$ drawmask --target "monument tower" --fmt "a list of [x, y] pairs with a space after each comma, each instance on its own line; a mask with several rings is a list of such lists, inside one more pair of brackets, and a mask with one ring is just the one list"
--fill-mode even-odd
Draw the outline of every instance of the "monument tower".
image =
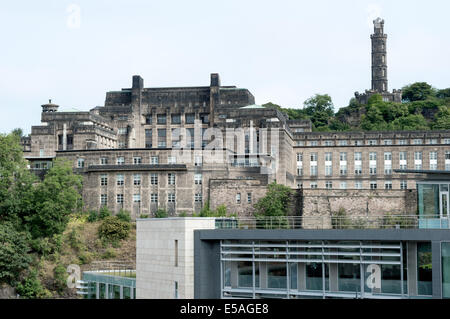
[[371, 75], [372, 81], [370, 90], [366, 90], [364, 94], [355, 93], [355, 96], [361, 104], [366, 104], [371, 95], [376, 94], [381, 94], [384, 101], [395, 102], [401, 102], [402, 98], [401, 94], [401, 90], [396, 90], [394, 89], [392, 93], [388, 91], [387, 64], [387, 34], [384, 33], [384, 19], [378, 18], [373, 21], [374, 27], [374, 33], [370, 36], [372, 47], [372, 64]]

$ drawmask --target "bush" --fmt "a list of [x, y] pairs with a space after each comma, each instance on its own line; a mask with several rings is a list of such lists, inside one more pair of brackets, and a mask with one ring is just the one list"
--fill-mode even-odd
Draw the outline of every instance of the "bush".
[[105, 218], [101, 224], [98, 229], [99, 237], [102, 239], [110, 242], [122, 240], [128, 238], [130, 232], [131, 224], [120, 219], [114, 216], [110, 216]]
[[126, 211], [122, 209], [120, 209], [119, 213], [115, 216], [118, 216], [116, 217], [123, 221], [127, 222], [131, 222], [131, 217], [130, 212]]
[[31, 262], [31, 258], [29, 254], [30, 248], [27, 241], [29, 238], [28, 234], [16, 231], [12, 224], [6, 223], [0, 224], [0, 282], [5, 282], [13, 286], [18, 279], [20, 272], [28, 267]]
[[97, 221], [99, 219], [99, 215], [97, 211], [93, 210], [92, 210], [88, 212], [90, 213], [89, 214], [87, 220], [87, 221], [92, 223], [93, 222]]
[[94, 254], [93, 253], [88, 251], [83, 251], [85, 252], [80, 253], [79, 257], [78, 255], [81, 264], [88, 264], [92, 262], [94, 258]]
[[168, 211], [166, 211], [162, 209], [158, 209], [155, 214], [155, 218], [167, 218], [169, 216], [167, 212]]
[[288, 229], [290, 228], [288, 218], [285, 216], [269, 216], [269, 217], [261, 215], [257, 215], [255, 216], [256, 220], [256, 228], [259, 229]]
[[101, 207], [101, 208], [99, 212], [99, 218], [100, 220], [104, 220], [106, 218], [111, 216], [112, 215], [109, 209], [105, 206]]
[[140, 217], [142, 219], [149, 218], [149, 215], [147, 214], [141, 214]]
[[21, 297], [28, 298], [50, 298], [51, 294], [48, 290], [43, 287], [41, 282], [38, 277], [38, 274], [36, 270], [32, 270], [24, 280], [23, 283], [19, 283], [17, 286], [17, 292]]
[[66, 279], [67, 281], [68, 274], [65, 267], [63, 265], [59, 264], [53, 269], [54, 279], [54, 283], [55, 287], [58, 292], [62, 292], [67, 286]]
[[108, 248], [103, 254], [101, 257], [104, 259], [111, 259], [116, 257], [117, 255], [114, 249], [110, 248]]

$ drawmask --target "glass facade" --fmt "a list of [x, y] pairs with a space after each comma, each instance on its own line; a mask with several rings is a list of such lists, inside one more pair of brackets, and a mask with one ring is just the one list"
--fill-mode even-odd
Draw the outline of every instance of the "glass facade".
[[325, 241], [249, 241], [225, 240], [221, 243], [222, 297], [260, 298], [264, 297], [275, 298], [310, 298], [314, 297], [329, 298], [408, 298], [408, 293], [406, 251], [406, 244], [401, 242], [386, 243], [357, 241], [353, 242]]
[[417, 183], [417, 191], [419, 222], [419, 228], [433, 228], [446, 229], [450, 228], [450, 207], [449, 203], [450, 193], [450, 182], [435, 182], [421, 182]]
[[85, 288], [77, 292], [84, 295], [86, 299], [136, 299], [136, 284], [135, 271], [124, 270], [122, 276], [112, 275], [107, 272], [109, 271], [93, 272], [83, 272], [82, 280], [85, 284]]
[[445, 298], [450, 298], [450, 242], [446, 242], [441, 244], [441, 248], [442, 268], [442, 297]]

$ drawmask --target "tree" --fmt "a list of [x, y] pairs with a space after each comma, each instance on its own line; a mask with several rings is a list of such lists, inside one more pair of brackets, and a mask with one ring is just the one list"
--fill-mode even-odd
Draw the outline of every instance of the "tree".
[[54, 164], [45, 177], [44, 181], [37, 186], [34, 196], [34, 210], [27, 218], [28, 226], [33, 237], [48, 237], [54, 234], [58, 234], [64, 231], [69, 220], [69, 215], [76, 210], [81, 208], [81, 195], [82, 177], [73, 173], [72, 166], [70, 162], [66, 160], [56, 159]]
[[23, 137], [23, 130], [20, 128], [15, 128], [11, 133], [15, 135], [20, 138]]
[[307, 115], [312, 116], [317, 112], [324, 112], [330, 117], [334, 115], [334, 108], [331, 97], [327, 94], [316, 94], [316, 95], [310, 98], [304, 102], [304, 108], [306, 112]]
[[403, 100], [410, 102], [417, 101], [422, 101], [427, 99], [435, 94], [435, 90], [432, 87], [432, 86], [425, 82], [417, 82], [410, 85], [403, 87], [402, 92]]
[[437, 114], [434, 121], [433, 128], [434, 129], [450, 129], [450, 107], [445, 106], [441, 106]]
[[35, 176], [27, 169], [27, 164], [23, 156], [23, 152], [19, 142], [19, 137], [13, 133], [6, 135], [0, 135], [0, 221], [9, 221], [18, 226], [23, 224], [24, 215], [32, 209], [34, 189], [33, 184], [36, 180]]
[[450, 98], [450, 88], [445, 88], [447, 89], [442, 89], [437, 92], [436, 96], [441, 99]]
[[28, 267], [31, 262], [31, 257], [27, 254], [30, 250], [28, 243], [28, 234], [16, 230], [13, 224], [4, 222], [5, 223], [0, 223], [0, 283], [7, 283], [13, 286], [18, 279], [18, 278], [21, 271], [28, 268]]
[[292, 194], [292, 190], [288, 187], [284, 185], [275, 182], [268, 185], [268, 189], [265, 196], [263, 197], [254, 205], [255, 209], [255, 215], [268, 217], [275, 216], [286, 216], [287, 214], [289, 202], [291, 198]]

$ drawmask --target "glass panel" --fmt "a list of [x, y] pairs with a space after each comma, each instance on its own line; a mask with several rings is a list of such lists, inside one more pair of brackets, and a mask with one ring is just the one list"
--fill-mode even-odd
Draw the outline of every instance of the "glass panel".
[[238, 262], [238, 287], [243, 288], [253, 287], [252, 276], [252, 262], [246, 261], [242, 261]]
[[359, 292], [361, 289], [361, 271], [358, 257], [358, 264], [338, 264], [338, 290], [348, 292]]
[[418, 184], [418, 199], [419, 215], [422, 217], [426, 216], [428, 218], [439, 218], [439, 185], [425, 184]]
[[[322, 263], [317, 263], [313, 262], [315, 263], [307, 263], [306, 266], [306, 289], [309, 290], [322, 290], [323, 285], [322, 274]], [[328, 267], [325, 263], [325, 289], [329, 291], [329, 279], [328, 281], [329, 275]]]
[[106, 297], [106, 293], [105, 295], [106, 289], [106, 284], [103, 283], [99, 283], [99, 299], [105, 299]]
[[442, 297], [445, 298], [450, 298], [450, 243], [442, 243], [442, 254], [441, 252], [442, 258]]
[[417, 249], [418, 279], [418, 295], [432, 295], [432, 260], [431, 243], [417, 243]]
[[446, 193], [442, 193], [441, 196], [441, 205], [442, 203], [441, 210], [441, 216], [445, 218], [448, 217], [448, 194]]
[[267, 263], [268, 283], [268, 288], [277, 289], [286, 289], [287, 287], [287, 281], [286, 264], [284, 263]]
[[298, 270], [297, 263], [290, 263], [289, 267], [290, 267], [289, 271], [290, 281], [290, 289], [297, 289], [298, 285]]
[[130, 287], [123, 287], [123, 299], [131, 299], [131, 291]]

